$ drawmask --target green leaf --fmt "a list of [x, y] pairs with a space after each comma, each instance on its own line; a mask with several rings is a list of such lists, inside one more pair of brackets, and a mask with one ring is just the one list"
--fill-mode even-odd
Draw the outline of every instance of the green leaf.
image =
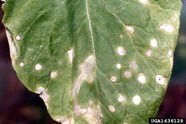
[[164, 94], [166, 90], [171, 73], [173, 60], [173, 55], [177, 40], [179, 25], [179, 19], [181, 7], [181, 0], [7, 0], [3, 7], [5, 13], [3, 21], [7, 29], [7, 37], [8, 35], [13, 66], [21, 80], [29, 90], [39, 93], [46, 105], [51, 116], [56, 120], [65, 124], [144, 124], [148, 124], [148, 118], [155, 117]]

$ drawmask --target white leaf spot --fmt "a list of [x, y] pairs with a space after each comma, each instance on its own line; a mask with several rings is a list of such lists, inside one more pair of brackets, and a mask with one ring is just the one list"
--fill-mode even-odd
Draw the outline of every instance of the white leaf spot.
[[139, 82], [143, 84], [146, 83], [146, 78], [144, 74], [143, 73], [139, 73], [138, 78], [137, 78]]
[[109, 109], [111, 112], [115, 112], [115, 107], [111, 105], [110, 104]]
[[138, 95], [137, 95], [132, 98], [133, 102], [135, 105], [139, 105], [141, 101], [141, 97]]
[[57, 77], [57, 72], [51, 72], [51, 76], [50, 74], [51, 78], [53, 78]]
[[127, 122], [123, 122], [123, 124], [129, 124]]
[[15, 45], [12, 39], [12, 37], [11, 33], [7, 30], [6, 31], [7, 36], [10, 49], [10, 54], [12, 59], [13, 59], [12, 63], [13, 62], [14, 65], [14, 59], [16, 59], [18, 57], [17, 52], [16, 46]]
[[137, 71], [138, 67], [139, 66], [135, 63], [137, 62], [133, 60], [130, 64], [129, 66], [131, 66], [129, 67], [135, 71]]
[[160, 75], [156, 75], [156, 82], [162, 85], [166, 84], [165, 83], [165, 79], [164, 76]]
[[170, 50], [169, 49], [168, 54], [171, 58], [173, 55], [173, 54], [172, 50]]
[[16, 36], [16, 40], [19, 40], [17, 41], [21, 40], [21, 36], [17, 35], [19, 36]]
[[20, 64], [20, 67], [23, 67], [24, 65], [24, 63], [22, 61]]
[[119, 69], [121, 69], [121, 64], [116, 64], [116, 67]]
[[175, 13], [173, 17], [175, 21], [176, 20], [179, 19], [179, 15], [180, 17], [179, 13]]
[[49, 109], [48, 100], [49, 100], [49, 96], [46, 92], [44, 88], [40, 86], [40, 87], [37, 88], [36, 93], [39, 94], [40, 94], [40, 96], [43, 100], [47, 108], [48, 109]]
[[121, 102], [125, 102], [125, 97], [120, 94], [119, 93], [118, 101]]
[[132, 35], [134, 32], [134, 28], [131, 26], [126, 26], [126, 31], [130, 34]]
[[147, 0], [139, 0], [139, 2], [143, 4], [147, 4]]
[[123, 35], [121, 33], [120, 36], [121, 40], [123, 37]]
[[109, 79], [113, 82], [116, 82], [117, 81], [117, 77], [115, 76], [113, 76]]
[[157, 46], [157, 40], [155, 39], [153, 39], [150, 41], [151, 47], [156, 48]]
[[80, 74], [76, 80], [75, 81], [72, 88], [72, 93], [75, 100], [77, 99], [77, 96], [79, 92], [81, 86], [84, 80], [88, 82], [88, 83], [92, 83], [94, 80], [94, 75], [95, 77], [93, 69], [94, 68], [95, 60], [95, 56], [93, 55], [89, 55], [91, 56], [88, 56], [80, 66], [81, 73]]
[[160, 26], [160, 29], [170, 33], [174, 31], [174, 29], [172, 25], [168, 24], [164, 24]]
[[74, 49], [73, 48], [67, 52], [68, 54], [71, 65], [72, 65], [73, 58], [74, 54]]
[[124, 75], [126, 78], [130, 78], [132, 75], [130, 71], [124, 71]]
[[125, 54], [125, 49], [121, 46], [120, 45], [117, 49], [118, 54], [122, 56], [126, 55]]
[[152, 51], [151, 50], [147, 50], [146, 53], [147, 56], [150, 57], [152, 56]]
[[42, 65], [38, 63], [38, 64], [35, 65], [35, 70], [40, 71], [42, 69]]

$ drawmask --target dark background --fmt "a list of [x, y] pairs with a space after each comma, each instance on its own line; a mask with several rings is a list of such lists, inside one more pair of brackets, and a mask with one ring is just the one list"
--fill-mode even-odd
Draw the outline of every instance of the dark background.
[[[52, 120], [48, 114], [45, 106], [43, 102], [38, 95], [28, 91], [24, 86], [18, 79], [15, 72], [12, 67], [10, 58], [9, 53], [9, 48], [3, 24], [1, 22], [3, 15], [2, 9], [0, 9], [0, 124], [58, 124]], [[180, 117], [186, 118], [186, 0], [182, 0], [183, 4], [181, 19], [180, 33], [176, 50], [175, 54], [173, 72], [168, 89], [159, 110], [157, 117], [171, 118]], [[0, 2], [0, 6], [3, 4]]]

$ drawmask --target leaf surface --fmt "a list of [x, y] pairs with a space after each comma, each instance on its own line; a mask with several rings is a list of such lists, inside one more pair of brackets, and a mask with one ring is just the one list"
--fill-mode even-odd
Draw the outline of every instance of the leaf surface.
[[7, 29], [13, 67], [16, 71], [20, 79], [25, 85], [30, 90], [40, 94], [46, 105], [51, 116], [56, 120], [65, 124], [147, 124], [150, 117], [155, 117], [164, 94], [166, 90], [171, 73], [173, 61], [173, 55], [177, 40], [179, 25], [179, 19], [181, 7], [181, 0], [7, 0], [3, 7], [5, 13], [3, 21]]

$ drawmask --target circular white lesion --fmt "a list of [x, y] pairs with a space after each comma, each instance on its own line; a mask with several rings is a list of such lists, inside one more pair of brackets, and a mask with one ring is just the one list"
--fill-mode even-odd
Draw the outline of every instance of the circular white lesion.
[[129, 78], [132, 76], [131, 72], [129, 71], [124, 71], [124, 74], [123, 72], [124, 77]]
[[119, 64], [116, 64], [116, 68], [119, 69], [121, 69], [122, 65], [121, 67], [121, 64], [117, 63]]
[[145, 5], [149, 2], [146, 0], [139, 0], [139, 2]]
[[141, 101], [141, 97], [139, 95], [135, 95], [132, 99], [132, 100], [135, 105], [139, 105]]
[[138, 76], [138, 78], [137, 78], [140, 83], [142, 84], [146, 83], [146, 78], [144, 74], [143, 73], [139, 73]]
[[118, 101], [122, 103], [125, 102], [125, 97], [123, 95], [119, 94], [118, 99]]
[[17, 41], [21, 40], [21, 36], [17, 35], [16, 38], [16, 40], [19, 40]]
[[152, 50], [147, 50], [146, 52], [146, 56], [151, 57], [152, 55]]
[[158, 44], [157, 45], [157, 40], [155, 39], [151, 39], [150, 44], [152, 48], [156, 48]]
[[121, 33], [120, 36], [121, 40], [123, 37], [123, 35]]
[[170, 33], [174, 31], [174, 27], [170, 24], [162, 24], [160, 27], [160, 29]]
[[42, 69], [42, 65], [38, 63], [38, 64], [35, 65], [35, 69], [36, 71], [40, 71]]
[[118, 54], [122, 56], [126, 55], [125, 54], [125, 49], [121, 46], [120, 45], [117, 49]]
[[47, 108], [48, 110], [49, 108], [49, 103], [48, 105], [49, 96], [46, 92], [45, 88], [41, 86], [40, 86], [36, 89], [36, 93], [39, 94], [39, 95], [43, 100]]
[[173, 55], [173, 54], [172, 50], [169, 50], [168, 52], [168, 56], [172, 57]]
[[117, 77], [115, 76], [113, 76], [110, 78], [111, 82], [116, 82], [117, 81]]
[[50, 78], [56, 78], [58, 74], [56, 71], [52, 71], [50, 76], [52, 77]]
[[115, 112], [115, 107], [113, 105], [109, 105], [109, 109], [111, 112]]
[[24, 65], [23, 61], [22, 63], [21, 61], [19, 65], [21, 66], [19, 67], [21, 67], [25, 66]]
[[123, 124], [127, 124], [129, 123], [124, 121]]
[[134, 60], [131, 62], [130, 63], [129, 67], [135, 71], [139, 70], [138, 69], [138, 66], [135, 60]]
[[135, 30], [134, 31], [134, 27], [130, 26], [126, 26], [126, 30], [131, 36], [133, 34]]
[[161, 85], [165, 85], [166, 81], [165, 83], [165, 77], [161, 75], [156, 75], [156, 82]]

